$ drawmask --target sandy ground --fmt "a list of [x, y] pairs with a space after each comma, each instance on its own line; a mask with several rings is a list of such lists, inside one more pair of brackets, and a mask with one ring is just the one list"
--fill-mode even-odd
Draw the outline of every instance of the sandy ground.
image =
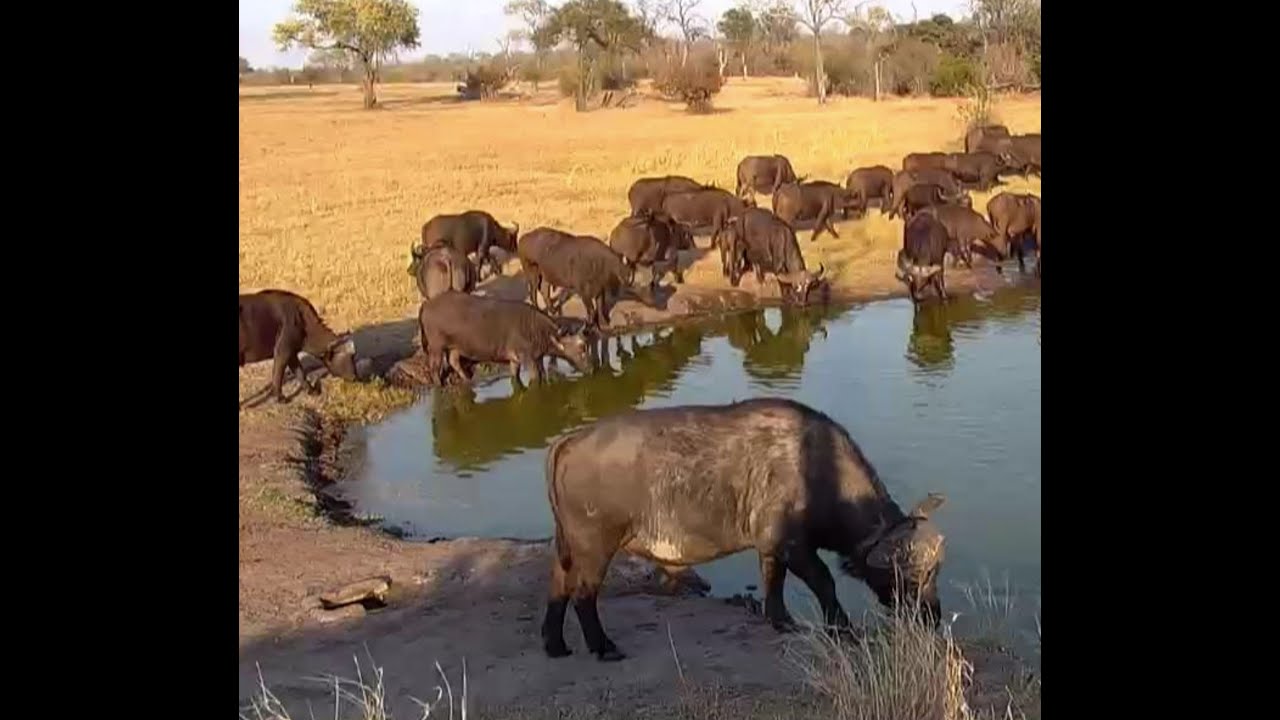
[[[239, 457], [239, 696], [242, 706], [256, 688], [258, 666], [271, 687], [304, 718], [308, 701], [325, 718], [332, 713], [332, 689], [304, 678], [334, 674], [354, 678], [356, 656], [368, 674], [370, 657], [384, 670], [388, 696], [398, 717], [419, 717], [408, 697], [435, 698], [437, 660], [457, 684], [465, 658], [472, 707], [492, 709], [485, 717], [539, 717], [550, 708], [559, 709], [548, 717], [675, 717], [679, 684], [672, 643], [689, 682], [722, 688], [722, 703], [745, 703], [728, 716], [782, 717], [795, 712], [796, 679], [781, 660], [784, 638], [745, 608], [663, 587], [647, 563], [618, 559], [606, 583], [600, 613], [608, 631], [629, 658], [619, 664], [599, 663], [586, 652], [572, 612], [566, 623], [566, 638], [575, 655], [554, 662], [542, 654], [539, 636], [550, 559], [548, 544], [466, 539], [430, 544], [403, 542], [368, 527], [342, 527], [314, 513], [314, 482], [342, 476], [341, 425], [323, 421], [323, 401], [301, 395], [284, 407], [270, 403], [240, 412]], [[736, 292], [696, 285], [692, 277], [659, 310], [624, 300], [613, 324], [662, 322], [693, 312], [754, 305], [757, 299], [751, 278]], [[319, 610], [319, 594], [336, 586], [376, 575], [390, 575], [394, 584], [387, 608], [346, 616]], [[415, 351], [416, 320], [358, 329], [357, 348], [383, 374]], [[1000, 688], [1012, 665], [1004, 658], [970, 653], [979, 687]], [[947, 272], [953, 293], [997, 287], [1007, 282], [981, 266], [974, 272]], [[902, 293], [886, 267], [875, 279], [834, 294], [870, 298]], [[270, 363], [262, 363], [240, 370], [240, 398], [265, 383]], [[485, 291], [503, 295], [522, 291], [523, 279], [508, 277], [487, 282]], [[338, 380], [325, 378], [325, 393], [333, 393]], [[568, 306], [567, 314], [582, 313], [576, 301]]]

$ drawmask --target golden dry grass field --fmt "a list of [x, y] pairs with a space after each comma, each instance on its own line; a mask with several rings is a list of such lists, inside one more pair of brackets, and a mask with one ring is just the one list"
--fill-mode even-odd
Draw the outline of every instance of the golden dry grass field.
[[[518, 222], [523, 231], [544, 225], [603, 238], [628, 211], [626, 190], [637, 177], [680, 173], [733, 190], [737, 163], [745, 154], [787, 154], [799, 174], [841, 183], [854, 167], [881, 164], [897, 169], [907, 152], [961, 149], [960, 99], [834, 99], [826, 108], [803, 96], [799, 79], [731, 80], [715, 100], [716, 114], [688, 115], [680, 105], [646, 95], [636, 107], [577, 113], [546, 86], [537, 97], [489, 102], [454, 103], [452, 84], [381, 86], [382, 110], [362, 111], [357, 87], [332, 86], [241, 89], [239, 101], [239, 292], [273, 287], [295, 291], [311, 299], [335, 330], [414, 316], [420, 300], [407, 269], [409, 247], [419, 236], [421, 225], [434, 214], [483, 208], [505, 225]], [[836, 223], [841, 238], [808, 243], [809, 231], [799, 234], [808, 261], [824, 263], [836, 287], [853, 288], [892, 280], [891, 258], [901, 241], [901, 220], [886, 220], [874, 209], [863, 219]], [[1018, 133], [1041, 131], [1040, 97], [1003, 97], [995, 107], [996, 118]], [[717, 263], [707, 256], [686, 274], [691, 284], [722, 285]], [[1040, 179], [1011, 178], [1001, 190], [1040, 192]], [[973, 193], [974, 207], [982, 212], [991, 193]]]

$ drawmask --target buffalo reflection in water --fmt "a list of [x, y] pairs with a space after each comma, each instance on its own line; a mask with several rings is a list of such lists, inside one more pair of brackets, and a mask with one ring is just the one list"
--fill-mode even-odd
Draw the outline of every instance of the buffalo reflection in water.
[[[646, 346], [631, 336], [629, 350], [622, 347], [625, 338], [603, 338], [603, 346], [615, 339], [621, 371], [616, 374], [601, 362], [591, 374], [567, 378], [552, 370], [545, 381], [505, 396], [477, 402], [474, 389], [469, 386], [435, 390], [432, 403], [432, 428], [436, 457], [460, 470], [478, 470], [511, 453], [527, 449], [542, 449], [554, 436], [592, 420], [639, 406], [647, 396], [670, 391], [684, 368], [701, 353], [704, 330], [691, 326], [661, 329]], [[605, 349], [603, 359], [609, 358]]]
[[723, 330], [730, 345], [742, 351], [745, 373], [766, 388], [793, 387], [803, 373], [804, 362], [814, 336], [821, 334], [823, 338], [827, 338], [826, 321], [847, 312], [847, 308], [824, 305], [801, 307], [784, 306], [780, 308], [780, 323], [777, 331], [771, 331], [766, 322], [764, 309], [740, 313], [723, 318]]
[[1040, 308], [1040, 294], [1028, 287], [1014, 286], [997, 291], [983, 301], [968, 295], [956, 296], [948, 304], [934, 303], [921, 304], [915, 308], [905, 358], [926, 374], [947, 373], [954, 367], [955, 334], [965, 337], [974, 335], [987, 325], [1004, 326], [1017, 325], [1023, 321], [1024, 316]]

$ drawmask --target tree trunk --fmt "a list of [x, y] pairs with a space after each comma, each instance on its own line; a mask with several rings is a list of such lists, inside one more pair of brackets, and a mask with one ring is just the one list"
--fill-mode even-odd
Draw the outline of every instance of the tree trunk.
[[717, 58], [720, 78], [723, 79], [725, 72], [725, 68], [727, 64], [727, 55], [723, 46], [717, 46]]
[[748, 78], [748, 73], [747, 58], [745, 52], [741, 55], [742, 67], [742, 76], [744, 80]]
[[370, 64], [366, 64], [364, 70], [362, 82], [363, 96], [363, 107], [366, 109], [371, 109], [375, 107], [377, 103], [377, 99], [375, 93], [375, 68]]
[[814, 37], [815, 67], [815, 81], [818, 97], [819, 104], [825, 104], [826, 100], [826, 77], [820, 41], [820, 34], [815, 32]]
[[586, 67], [586, 62], [583, 48], [578, 51], [578, 86], [575, 95], [575, 111], [582, 112], [586, 110], [586, 86], [588, 81]]
[[682, 68], [686, 67], [688, 58], [689, 48], [689, 44], [687, 40], [681, 44], [681, 66]]
[[878, 102], [881, 98], [881, 60], [877, 58], [874, 65], [874, 73], [875, 91], [874, 100]]

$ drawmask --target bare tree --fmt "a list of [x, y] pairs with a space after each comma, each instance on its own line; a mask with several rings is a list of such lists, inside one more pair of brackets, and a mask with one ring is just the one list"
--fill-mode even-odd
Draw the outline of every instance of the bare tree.
[[826, 104], [826, 77], [821, 44], [821, 33], [823, 28], [832, 21], [839, 19], [844, 9], [844, 0], [799, 0], [798, 22], [813, 34], [815, 65], [815, 83], [817, 90], [819, 104]]
[[706, 36], [706, 21], [696, 11], [702, 0], [669, 0], [665, 10], [667, 20], [678, 28], [683, 39], [681, 51], [681, 64], [683, 68], [687, 63], [690, 47], [698, 38]]
[[895, 18], [881, 5], [869, 5], [866, 1], [857, 3], [844, 19], [844, 23], [854, 30], [864, 34], [867, 53], [874, 72], [874, 101], [880, 100], [882, 93], [882, 65], [896, 38]]

